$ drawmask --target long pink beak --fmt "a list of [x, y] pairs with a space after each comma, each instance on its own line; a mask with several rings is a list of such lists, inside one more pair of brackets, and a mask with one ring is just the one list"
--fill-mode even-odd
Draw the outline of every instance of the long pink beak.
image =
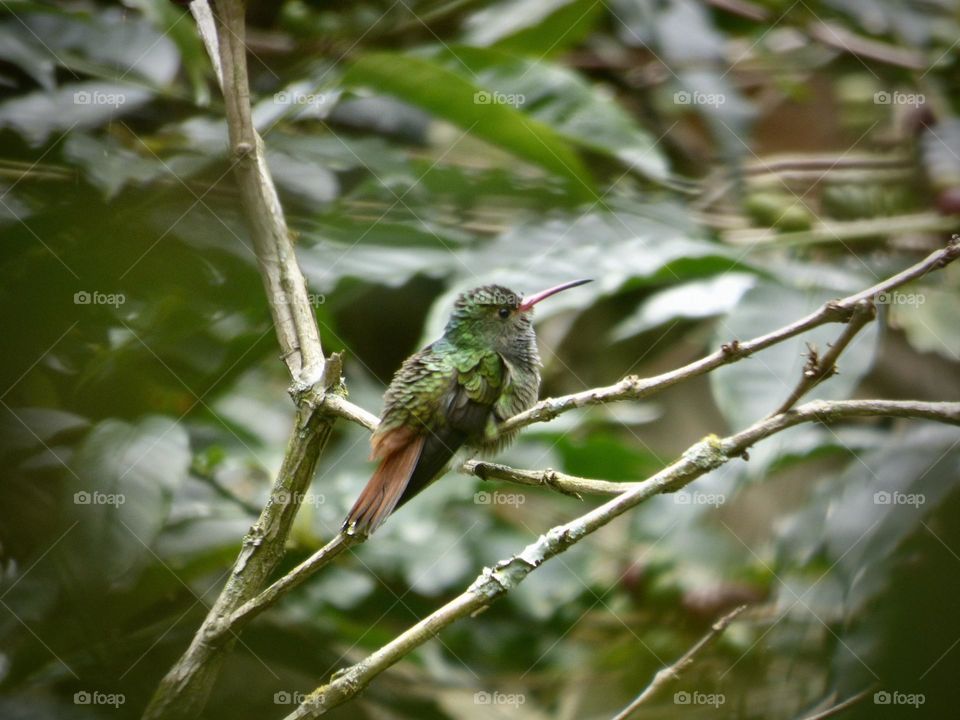
[[549, 297], [562, 291], [588, 283], [593, 279], [581, 279], [561, 284], [535, 294], [526, 299], [519, 307], [519, 311], [525, 312], [530, 310], [539, 302]]

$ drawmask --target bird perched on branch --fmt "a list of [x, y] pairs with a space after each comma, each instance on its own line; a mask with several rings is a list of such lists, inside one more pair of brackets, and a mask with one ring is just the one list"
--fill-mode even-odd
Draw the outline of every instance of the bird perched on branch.
[[532, 310], [537, 303], [561, 291], [590, 282], [586, 279], [561, 284], [526, 298], [500, 285], [486, 285], [459, 295], [441, 338], [407, 359], [395, 375], [385, 395], [385, 404], [379, 425], [371, 438], [371, 459], [381, 461], [343, 523], [342, 530], [348, 534], [369, 535], [399, 506], [413, 497], [443, 473], [456, 451], [464, 445], [483, 451], [495, 451], [510, 442], [514, 434], [498, 434], [498, 424], [533, 405], [539, 396], [540, 364], [532, 322]]

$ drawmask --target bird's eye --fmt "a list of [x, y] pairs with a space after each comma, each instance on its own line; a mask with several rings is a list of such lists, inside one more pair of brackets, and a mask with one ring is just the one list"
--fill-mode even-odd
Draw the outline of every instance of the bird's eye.
[[501, 319], [507, 319], [510, 315], [510, 311], [507, 307], [502, 307], [498, 310], [498, 314]]

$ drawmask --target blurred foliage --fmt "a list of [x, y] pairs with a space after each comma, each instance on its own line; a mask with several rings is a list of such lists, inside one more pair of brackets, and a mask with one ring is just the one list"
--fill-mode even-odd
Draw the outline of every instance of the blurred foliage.
[[[456, 292], [492, 280], [526, 292], [583, 274], [597, 281], [537, 310], [547, 395], [671, 369], [729, 341], [763, 333], [906, 266], [945, 242], [960, 206], [960, 137], [956, 1], [535, 0], [251, 3], [249, 41], [255, 115], [315, 302], [325, 350], [345, 350], [351, 399], [377, 412], [383, 387], [404, 357], [438, 333]], [[3, 473], [0, 489], [0, 718], [135, 718], [209, 607], [278, 467], [293, 411], [230, 166], [221, 101], [189, 13], [163, 0], [9, 3], [0, 10], [0, 179]], [[755, 609], [646, 710], [642, 717], [791, 718], [867, 687], [925, 696], [911, 717], [950, 717], [958, 702], [960, 558], [957, 430], [891, 421], [793, 428], [676, 496], [659, 497], [531, 575], [507, 600], [445, 632], [381, 678], [336, 717], [487, 718], [603, 718], [629, 702], [661, 666], [682, 654], [724, 610], [747, 600]], [[549, 527], [599, 503], [453, 476], [405, 507], [373, 539], [255, 622], [226, 663], [207, 717], [281, 717], [294, 696], [389, 639], [461, 589], [485, 565], [511, 554]], [[616, 480], [641, 479], [708, 432], [738, 430], [774, 409], [800, 376], [806, 342], [823, 349], [840, 330], [829, 326], [641, 403], [581, 411], [529, 429], [504, 461]], [[813, 396], [960, 399], [960, 269], [952, 267], [902, 289], [842, 357], [841, 374], [815, 390]], [[296, 521], [285, 569], [329, 539], [369, 473], [365, 431], [341, 423]], [[723, 694], [722, 706], [674, 704], [679, 691]], [[873, 718], [906, 711], [866, 699], [847, 716]], [[523, 704], [483, 703], [477, 692], [519, 694]], [[84, 704], [85, 693], [122, 694], [121, 705]]]

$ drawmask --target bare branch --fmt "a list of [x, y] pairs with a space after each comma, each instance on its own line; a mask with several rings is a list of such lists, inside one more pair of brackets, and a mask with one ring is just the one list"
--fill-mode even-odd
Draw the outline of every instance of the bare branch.
[[748, 606], [741, 605], [716, 621], [711, 627], [710, 631], [674, 663], [658, 671], [648, 686], [625, 708], [611, 720], [625, 720], [641, 705], [652, 697], [663, 687], [678, 677], [680, 673], [688, 667], [699, 653], [714, 643], [735, 618], [739, 616]]
[[192, 11], [203, 29], [201, 35], [211, 56], [219, 60], [233, 166], [254, 244], [267, 297], [284, 360], [294, 380], [306, 386], [312, 384], [322, 373], [324, 361], [318, 330], [304, 279], [298, 265], [282, 209], [267, 165], [262, 141], [253, 124], [246, 59], [244, 0], [221, 0], [217, 3], [215, 35], [203, 21], [210, 14], [206, 0], [195, 0], [191, 5]]
[[281, 559], [298, 506], [286, 499], [301, 497], [313, 478], [316, 463], [330, 436], [337, 414], [321, 411], [316, 400], [305, 402], [307, 396], [342, 393], [339, 358], [333, 355], [329, 364], [324, 359], [316, 322], [264, 154], [263, 144], [252, 123], [246, 60], [244, 6], [243, 0], [217, 0], [215, 17], [205, 0], [196, 0], [190, 5], [205, 45], [215, 67], [224, 96], [233, 165], [282, 354], [294, 382], [294, 396], [299, 408], [286, 451], [269, 499], [243, 541], [243, 545], [223, 589], [185, 652], [163, 678], [144, 713], [145, 720], [184, 720], [201, 716], [225, 655], [237, 639], [229, 621], [235, 611], [263, 587]]
[[255, 597], [245, 603], [232, 614], [224, 630], [237, 631], [262, 612], [272, 606], [286, 593], [297, 587], [319, 569], [328, 564], [351, 546], [363, 542], [366, 537], [340, 533], [306, 560], [274, 582]]
[[321, 403], [324, 408], [330, 412], [342, 418], [360, 425], [365, 428], [371, 431], [375, 430], [379, 422], [379, 418], [361, 407], [350, 402], [340, 395], [334, 394], [325, 394], [321, 399]]
[[921, 72], [929, 67], [928, 61], [922, 53], [880, 41], [857, 34], [836, 23], [818, 20], [807, 25], [807, 31], [811, 37], [826, 45], [855, 56]]
[[780, 233], [766, 228], [733, 229], [723, 233], [722, 239], [728, 244], [753, 248], [799, 246], [828, 243], [842, 243], [858, 240], [865, 240], [882, 236], [892, 236], [915, 233], [938, 233], [954, 231], [958, 228], [957, 216], [944, 216], [932, 210], [887, 217], [842, 221], [829, 219], [818, 221], [812, 229]]
[[802, 720], [826, 720], [827, 718], [834, 717], [869, 696], [875, 687], [868, 687], [843, 701], [805, 718]]
[[677, 491], [699, 477], [742, 455], [753, 444], [793, 426], [808, 422], [826, 422], [855, 417], [885, 416], [924, 419], [960, 425], [960, 402], [933, 402], [874, 400], [852, 400], [848, 401], [811, 401], [786, 413], [761, 420], [743, 431], [724, 438], [710, 436], [692, 446], [675, 462], [636, 486], [570, 522], [552, 528], [517, 554], [485, 569], [464, 592], [420, 621], [360, 662], [335, 674], [334, 679], [314, 691], [286, 720], [298, 720], [318, 717], [354, 697], [378, 675], [454, 622], [484, 609], [518, 585], [530, 572], [622, 514], [657, 494]]
[[633, 487], [638, 483], [624, 482], [615, 482], [583, 478], [556, 471], [552, 469], [538, 470], [523, 470], [497, 463], [475, 460], [468, 460], [459, 469], [462, 473], [476, 476], [482, 480], [495, 479], [503, 480], [522, 485], [551, 488], [561, 493], [577, 497], [582, 493], [588, 494], [617, 495]]
[[876, 308], [871, 300], [861, 300], [855, 304], [853, 314], [839, 337], [821, 357], [813, 348], [809, 348], [807, 361], [800, 380], [790, 395], [771, 416], [786, 412], [804, 395], [815, 387], [821, 382], [837, 373], [836, 361], [852, 340], [876, 315]]
[[826, 303], [809, 315], [764, 335], [745, 341], [733, 340], [714, 353], [675, 370], [648, 378], [629, 376], [612, 385], [541, 401], [528, 410], [505, 421], [501, 427], [501, 432], [509, 432], [537, 422], [545, 422], [573, 409], [630, 399], [641, 399], [665, 388], [711, 371], [720, 366], [734, 362], [818, 326], [831, 322], [848, 322], [859, 301], [872, 299], [880, 293], [888, 292], [956, 260], [960, 255], [960, 242], [955, 235], [953, 240], [944, 248], [932, 253], [921, 262], [856, 294]]

